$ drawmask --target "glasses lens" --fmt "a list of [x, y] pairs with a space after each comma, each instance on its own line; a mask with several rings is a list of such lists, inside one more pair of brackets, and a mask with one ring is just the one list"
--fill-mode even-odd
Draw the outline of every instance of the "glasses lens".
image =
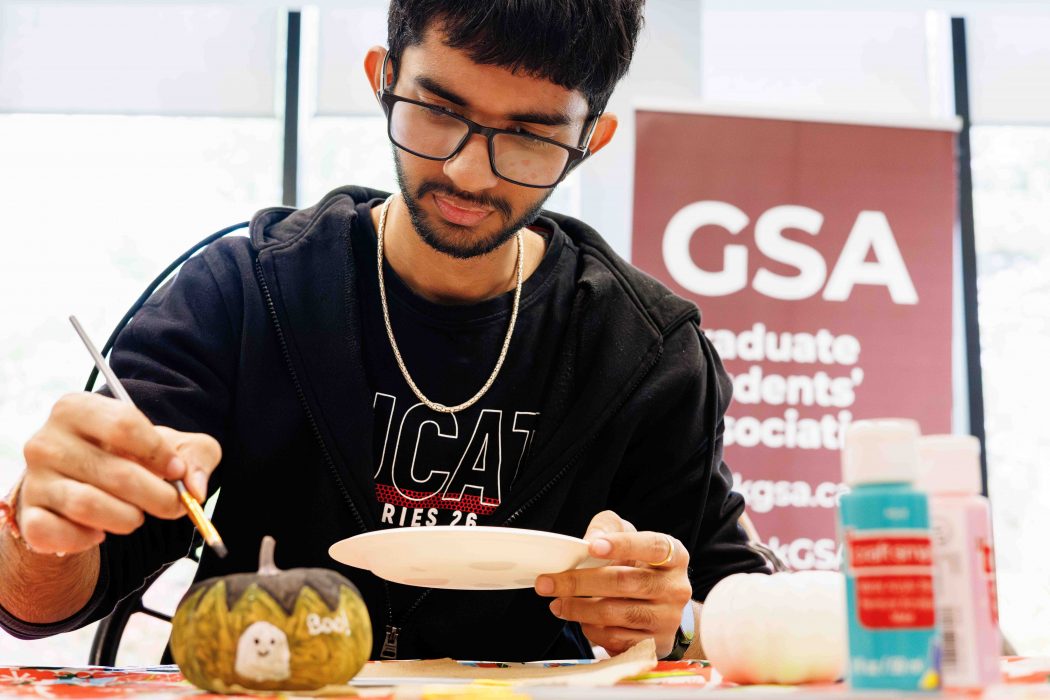
[[451, 155], [468, 131], [467, 125], [437, 109], [429, 108], [402, 101], [394, 102], [390, 118], [390, 136], [396, 145], [424, 156], [436, 158], [445, 158]]
[[508, 179], [530, 185], [541, 186], [553, 186], [563, 173], [570, 154], [565, 148], [549, 142], [527, 136], [514, 134], [498, 134], [493, 138], [494, 160], [498, 174]]

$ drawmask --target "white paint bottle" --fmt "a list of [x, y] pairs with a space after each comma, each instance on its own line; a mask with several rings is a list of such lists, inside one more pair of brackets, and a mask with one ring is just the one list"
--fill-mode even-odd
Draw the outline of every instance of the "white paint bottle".
[[981, 495], [980, 444], [975, 437], [961, 435], [931, 435], [920, 438], [921, 468], [917, 486], [928, 493], [933, 541], [935, 600], [938, 621], [943, 637], [942, 677], [944, 688], [965, 689], [982, 688], [1001, 680], [999, 661], [1001, 639], [999, 631], [995, 567], [989, 501]]

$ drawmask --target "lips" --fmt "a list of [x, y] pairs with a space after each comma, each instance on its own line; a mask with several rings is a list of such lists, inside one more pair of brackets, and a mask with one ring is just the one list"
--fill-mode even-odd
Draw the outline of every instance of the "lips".
[[434, 194], [433, 199], [442, 217], [451, 224], [470, 227], [475, 226], [491, 213], [493, 209], [481, 209], [474, 207], [464, 206], [451, 198]]

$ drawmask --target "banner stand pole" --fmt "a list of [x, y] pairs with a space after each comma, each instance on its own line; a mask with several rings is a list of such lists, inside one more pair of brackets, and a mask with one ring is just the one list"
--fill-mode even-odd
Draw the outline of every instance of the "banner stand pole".
[[958, 137], [958, 183], [961, 267], [967, 367], [968, 401], [970, 433], [980, 440], [982, 492], [988, 496], [988, 475], [979, 325], [977, 288], [977, 270], [971, 161], [970, 129], [971, 125], [968, 83], [968, 66], [965, 25], [965, 18], [951, 17], [955, 110], [962, 122]]

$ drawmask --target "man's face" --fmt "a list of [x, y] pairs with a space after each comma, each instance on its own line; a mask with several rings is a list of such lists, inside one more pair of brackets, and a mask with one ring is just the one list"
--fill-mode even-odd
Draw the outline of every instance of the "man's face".
[[[475, 133], [454, 157], [443, 162], [425, 159], [393, 147], [399, 184], [416, 231], [432, 248], [457, 258], [470, 258], [493, 251], [511, 238], [518, 229], [532, 222], [553, 190], [526, 187], [508, 182], [493, 174], [488, 155], [488, 140]], [[445, 46], [438, 31], [431, 29], [422, 43], [408, 48], [400, 58], [394, 91], [397, 95], [445, 108], [485, 126], [524, 131], [571, 145], [578, 144], [588, 115], [588, 105], [581, 92], [568, 90], [546, 80], [514, 74], [502, 67], [475, 64], [465, 52]]]

